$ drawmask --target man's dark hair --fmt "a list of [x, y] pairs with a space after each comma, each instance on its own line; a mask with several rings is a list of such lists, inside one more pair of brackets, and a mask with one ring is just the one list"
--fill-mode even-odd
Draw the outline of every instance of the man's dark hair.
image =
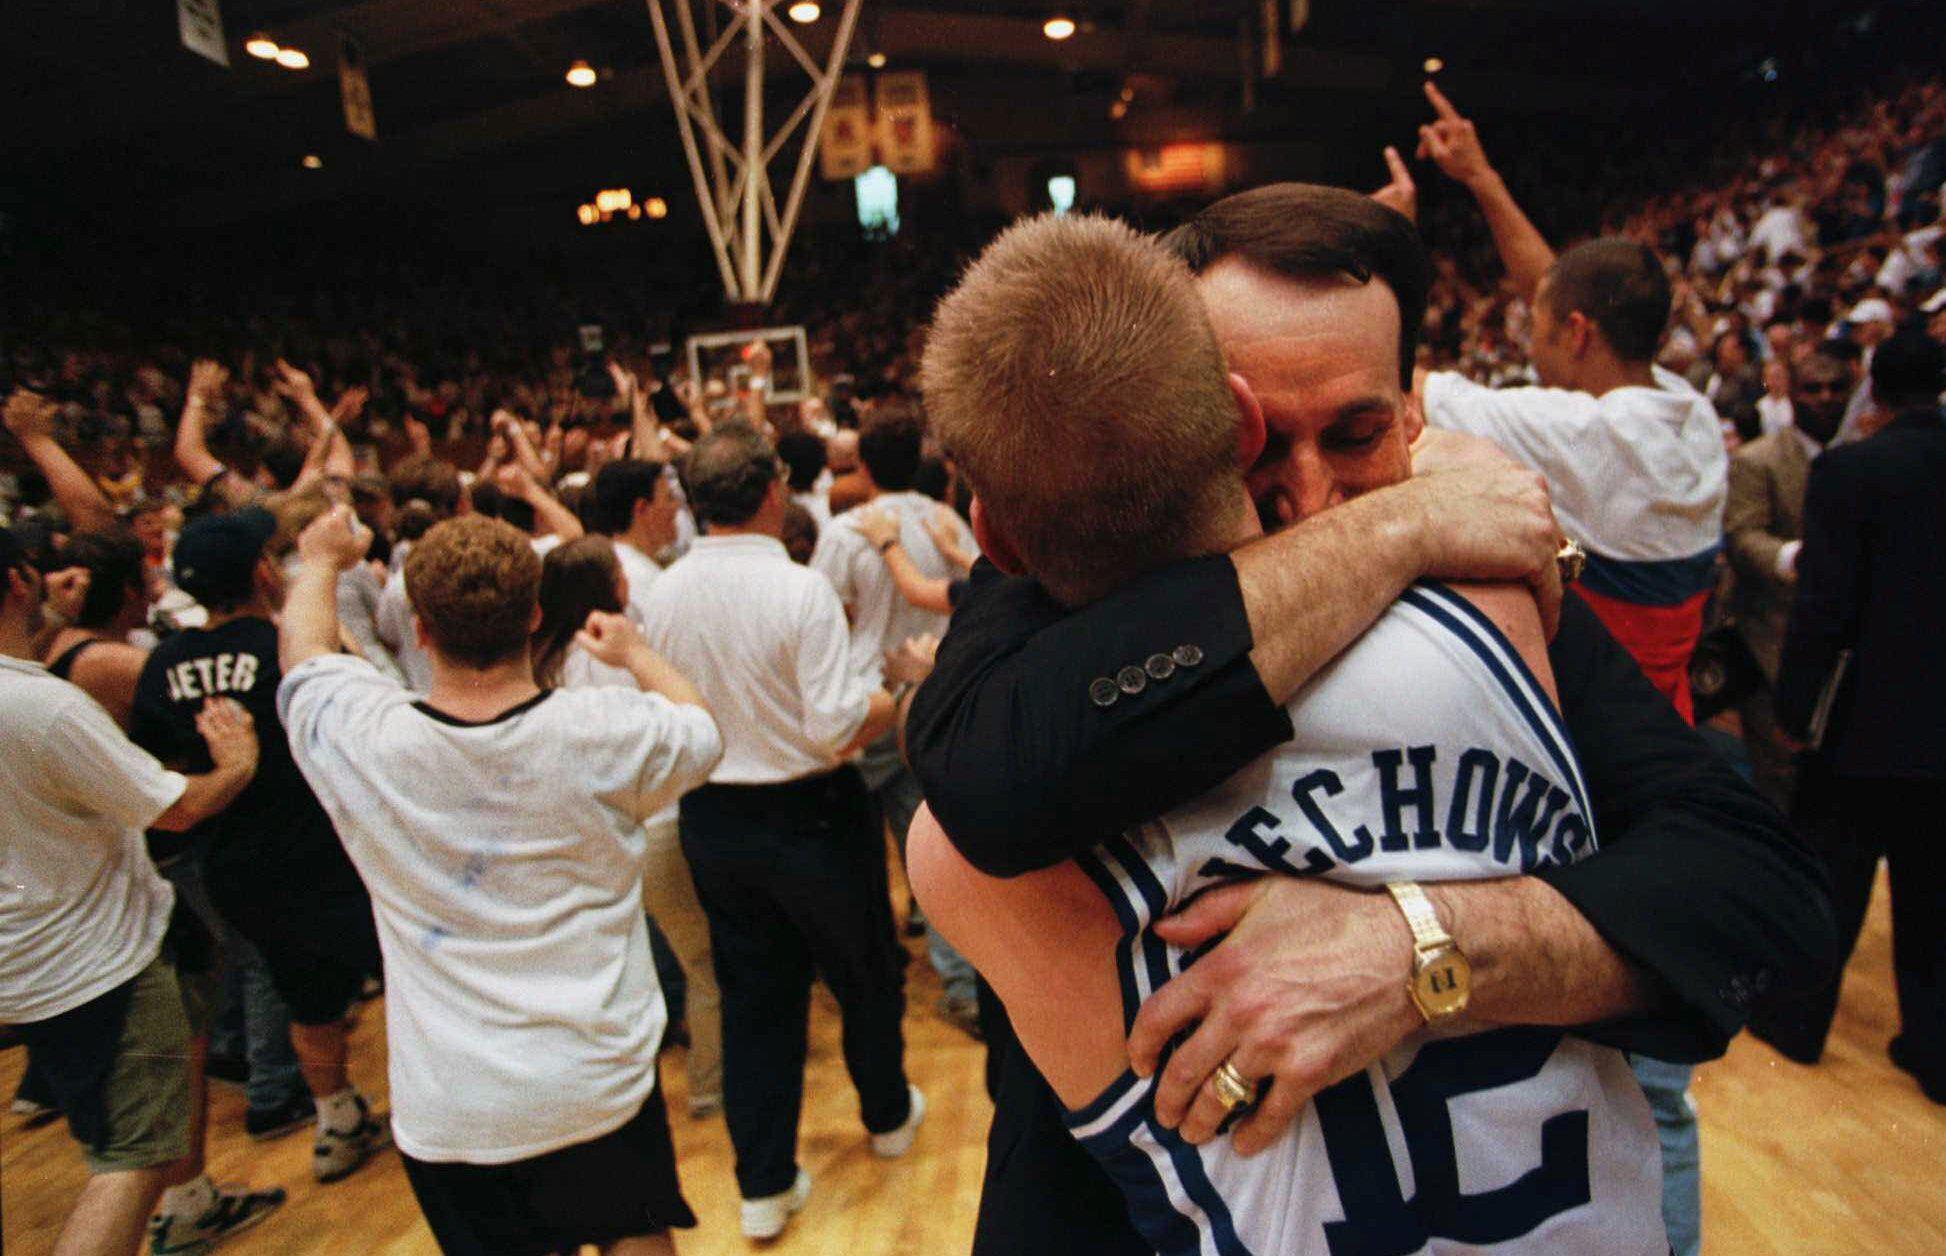
[[826, 442], [814, 433], [803, 431], [792, 431], [781, 436], [777, 443], [777, 453], [788, 469], [789, 485], [793, 492], [806, 492], [811, 490], [827, 463]]
[[1234, 256], [1260, 269], [1304, 283], [1346, 276], [1361, 284], [1377, 277], [1389, 286], [1400, 308], [1400, 376], [1402, 386], [1410, 390], [1430, 280], [1430, 263], [1417, 230], [1407, 218], [1367, 197], [1344, 189], [1298, 183], [1278, 183], [1219, 199], [1160, 241], [1199, 274], [1223, 258]]
[[270, 441], [261, 451], [260, 462], [280, 490], [290, 488], [300, 475], [305, 461], [305, 452], [294, 442], [282, 436]]
[[4, 577], [5, 573], [16, 570], [26, 570], [32, 567], [28, 546], [13, 528], [0, 527], [0, 594], [5, 594]]
[[1870, 375], [1873, 396], [1886, 409], [1896, 411], [1937, 407], [1940, 394], [1946, 387], [1946, 348], [1920, 330], [1905, 330], [1894, 335], [1878, 346], [1872, 357]]
[[1558, 320], [1577, 310], [1595, 324], [1615, 354], [1626, 362], [1652, 361], [1670, 316], [1672, 298], [1670, 284], [1655, 251], [1635, 241], [1612, 237], [1585, 242], [1561, 253], [1546, 276], [1544, 290], [1550, 311]]
[[457, 512], [464, 489], [457, 470], [451, 463], [423, 455], [414, 455], [394, 467], [390, 475], [390, 487], [395, 505], [402, 507], [415, 500], [425, 502], [437, 519], [449, 518]]
[[876, 487], [884, 492], [902, 492], [911, 488], [921, 463], [925, 432], [925, 416], [914, 406], [905, 402], [886, 402], [879, 405], [867, 418], [860, 430], [859, 454]]
[[695, 443], [686, 459], [684, 480], [688, 488], [691, 509], [702, 523], [738, 526], [749, 522], [760, 508], [772, 484], [779, 478], [782, 467], [771, 444], [751, 425], [738, 421], [719, 423]]
[[94, 630], [106, 629], [126, 607], [130, 599], [143, 597], [144, 588], [144, 555], [139, 542], [126, 533], [92, 532], [77, 535], [62, 548], [59, 562], [62, 567], [81, 567], [89, 573], [89, 583], [74, 624], [78, 627]]
[[599, 469], [592, 483], [591, 530], [612, 537], [626, 532], [633, 522], [635, 502], [652, 500], [662, 478], [663, 464], [652, 460], [632, 458], [608, 462]]

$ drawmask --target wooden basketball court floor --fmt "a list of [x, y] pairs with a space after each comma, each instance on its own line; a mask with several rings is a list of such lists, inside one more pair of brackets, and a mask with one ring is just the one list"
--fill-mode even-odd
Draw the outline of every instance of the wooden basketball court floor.
[[[1699, 1069], [1694, 1088], [1703, 1128], [1705, 1247], [1711, 1253], [1932, 1254], [1946, 1252], [1946, 1108], [1931, 1106], [1883, 1052], [1896, 1026], [1883, 881], [1847, 977], [1841, 1014], [1825, 1059], [1813, 1069], [1792, 1064], [1746, 1034], [1723, 1059]], [[929, 1114], [912, 1152], [901, 1161], [876, 1161], [867, 1148], [839, 1053], [835, 1007], [821, 990], [815, 1003], [800, 1159], [816, 1181], [812, 1199], [783, 1238], [760, 1249], [778, 1256], [942, 1256], [968, 1250], [978, 1196], [990, 1108], [982, 1086], [982, 1048], [934, 1014], [937, 980], [917, 957], [908, 987], [907, 1040], [909, 1074], [928, 1093]], [[219, 1249], [228, 1256], [424, 1256], [435, 1252], [394, 1153], [386, 1153], [344, 1182], [321, 1188], [310, 1179], [305, 1133], [258, 1145], [243, 1136], [241, 1093], [219, 1086], [212, 1089], [210, 1165], [219, 1182], [284, 1186], [291, 1199], [276, 1215]], [[0, 1115], [0, 1233], [7, 1256], [35, 1256], [48, 1250], [84, 1172], [61, 1123], [26, 1132], [18, 1116]], [[701, 1222], [677, 1240], [685, 1256], [759, 1251], [739, 1235], [729, 1150], [721, 1119], [689, 1120], [679, 1050], [662, 1060], [685, 1191]], [[354, 1078], [382, 1103], [387, 1090], [381, 1003], [364, 1007], [354, 1038]], [[23, 1051], [0, 1052], [0, 1096], [11, 1097], [23, 1064]]]

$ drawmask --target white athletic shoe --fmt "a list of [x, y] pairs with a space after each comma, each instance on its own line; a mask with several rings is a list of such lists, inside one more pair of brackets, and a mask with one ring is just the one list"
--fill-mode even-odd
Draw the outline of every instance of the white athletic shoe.
[[390, 1125], [388, 1116], [373, 1117], [363, 1095], [356, 1097], [360, 1120], [351, 1130], [339, 1132], [324, 1128], [318, 1129], [313, 1148], [313, 1174], [319, 1183], [330, 1183], [339, 1180], [353, 1172], [376, 1152], [391, 1144]]
[[808, 1200], [812, 1184], [809, 1176], [800, 1168], [792, 1188], [780, 1194], [756, 1199], [744, 1199], [741, 1204], [741, 1231], [746, 1238], [760, 1240], [775, 1238], [783, 1232], [792, 1216], [803, 1208]]
[[891, 1131], [871, 1135], [871, 1144], [874, 1154], [882, 1158], [896, 1158], [904, 1155], [912, 1145], [926, 1112], [926, 1102], [923, 1094], [916, 1086], [909, 1084], [909, 1114], [902, 1125]]

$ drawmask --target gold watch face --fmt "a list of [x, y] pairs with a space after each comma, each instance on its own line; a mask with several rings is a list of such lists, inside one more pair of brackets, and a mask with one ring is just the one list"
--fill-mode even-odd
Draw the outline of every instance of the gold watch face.
[[1466, 1008], [1470, 991], [1470, 966], [1464, 955], [1455, 948], [1447, 947], [1428, 955], [1422, 954], [1417, 958], [1411, 984], [1411, 991], [1414, 1001], [1428, 1021], [1436, 1021], [1458, 1014]]

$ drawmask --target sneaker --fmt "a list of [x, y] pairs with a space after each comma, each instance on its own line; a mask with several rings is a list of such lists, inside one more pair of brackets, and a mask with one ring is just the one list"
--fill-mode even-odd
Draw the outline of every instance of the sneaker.
[[776, 1195], [755, 1199], [746, 1199], [741, 1202], [741, 1231], [746, 1238], [762, 1240], [775, 1238], [783, 1232], [791, 1217], [805, 1206], [811, 1190], [811, 1178], [800, 1167], [791, 1190]]
[[62, 1117], [62, 1111], [57, 1107], [39, 1102], [25, 1096], [17, 1096], [9, 1106], [9, 1112], [24, 1119], [22, 1129], [36, 1128]]
[[249, 1075], [248, 1062], [244, 1059], [232, 1056], [211, 1054], [206, 1058], [204, 1072], [208, 1080], [236, 1087], [243, 1087], [247, 1085]]
[[889, 1132], [872, 1134], [870, 1140], [873, 1153], [881, 1158], [896, 1158], [904, 1155], [910, 1148], [926, 1112], [926, 1103], [923, 1093], [915, 1086], [908, 1083], [909, 1103], [909, 1113], [903, 1124]]
[[264, 1141], [279, 1137], [314, 1120], [316, 1115], [315, 1102], [308, 1093], [300, 1093], [284, 1103], [270, 1108], [248, 1108], [245, 1117], [245, 1130], [252, 1140]]
[[193, 1221], [162, 1214], [152, 1217], [149, 1228], [151, 1256], [185, 1256], [190, 1253], [202, 1253], [225, 1238], [249, 1228], [261, 1221], [285, 1202], [286, 1194], [281, 1188], [258, 1191], [218, 1192], [213, 1208]]
[[320, 1129], [313, 1150], [313, 1169], [316, 1180], [321, 1183], [331, 1183], [346, 1177], [373, 1154], [390, 1143], [389, 1121], [382, 1117], [374, 1118], [363, 1095], [356, 1097], [361, 1119], [352, 1130], [344, 1132]]

